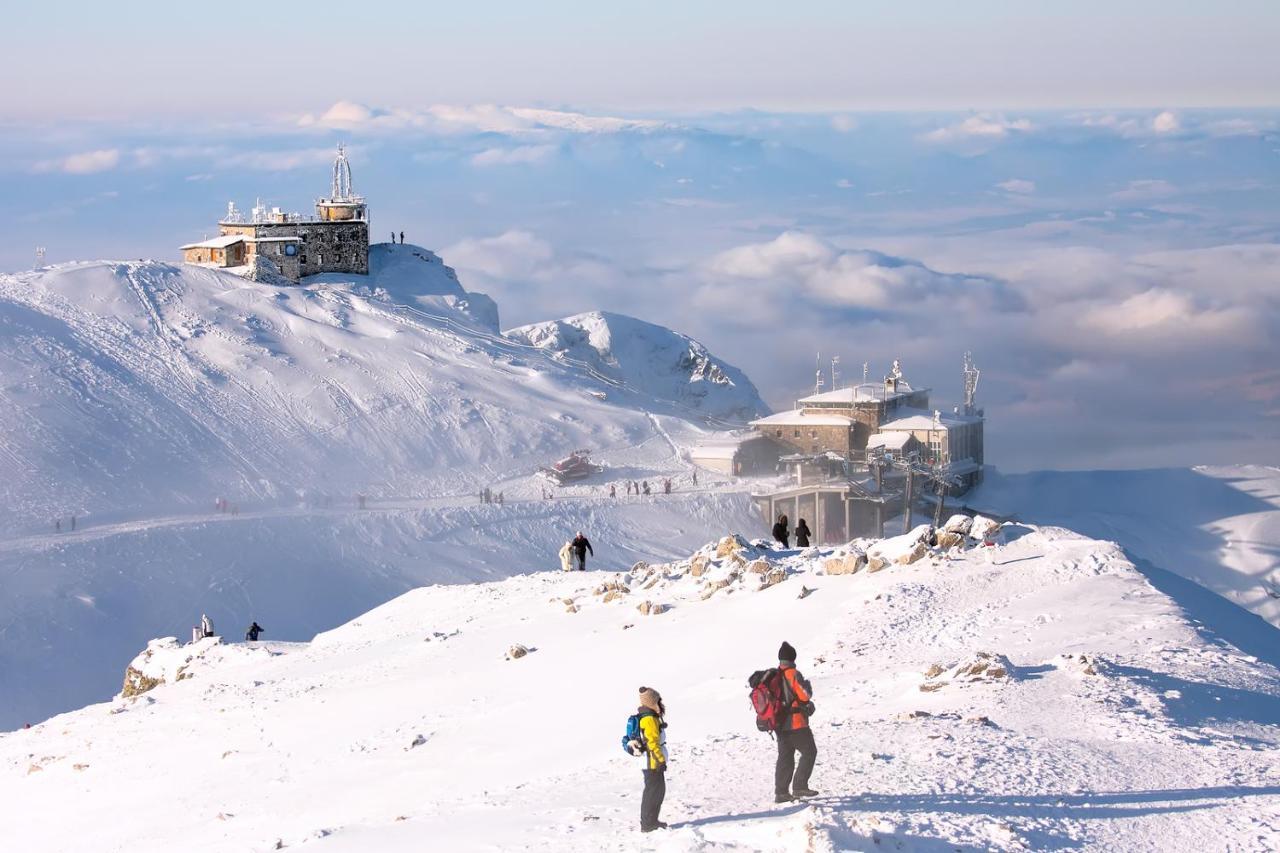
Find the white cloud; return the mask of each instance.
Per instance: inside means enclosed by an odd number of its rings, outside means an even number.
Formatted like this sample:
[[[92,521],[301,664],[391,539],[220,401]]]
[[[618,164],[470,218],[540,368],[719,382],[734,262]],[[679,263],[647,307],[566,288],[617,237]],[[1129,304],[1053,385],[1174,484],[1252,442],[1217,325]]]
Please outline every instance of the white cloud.
[[[849,115],[843,114],[832,116],[830,120],[831,127],[835,130],[842,133],[848,133],[856,129],[858,125],[856,119]]]
[[[1168,346],[1185,346],[1194,342],[1232,340],[1238,345],[1255,338],[1258,331],[1251,312],[1239,307],[1212,307],[1199,304],[1191,295],[1161,287],[1154,287],[1112,304],[1099,304],[1081,314],[1080,326],[1120,338],[1139,338],[1141,346],[1148,346],[1154,337]]]
[[[949,301],[948,310],[961,314],[975,308],[1010,309],[1016,303],[998,282],[980,277],[944,274],[916,262],[867,251],[842,250],[810,234],[788,230],[771,241],[740,246],[715,254],[702,267],[708,278],[699,295],[704,304],[740,312],[750,290],[757,289],[769,307],[778,292],[786,294],[790,306],[800,311],[821,306],[914,313],[935,299]]]
[[[1178,132],[1181,128],[1181,124],[1177,115],[1170,111],[1164,111],[1156,115],[1152,122],[1152,129],[1158,134],[1166,134]]]
[[[493,237],[466,239],[443,249],[440,255],[451,265],[497,278],[520,279],[534,275],[554,257],[554,251],[549,243],[524,230],[510,230]]]
[[[1110,198],[1123,201],[1137,201],[1164,198],[1177,194],[1177,187],[1168,181],[1161,179],[1141,179],[1137,180],[1131,180],[1125,188],[1111,193]]]
[[[997,187],[1009,193],[1023,195],[1033,194],[1036,190],[1036,185],[1033,181],[1022,179],[1010,179],[996,184]]]
[[[64,158],[40,161],[35,164],[34,171],[41,172],[59,171],[68,174],[91,174],[115,169],[120,163],[120,149],[112,148],[89,151],[73,154]]]
[[[305,114],[296,121],[302,127],[360,130],[373,132],[414,130],[441,135],[465,133],[492,133],[536,135],[555,131],[587,134],[650,130],[668,125],[661,121],[589,115],[576,112],[481,104],[475,105],[435,105],[422,109],[373,107],[362,103],[342,100],[335,103],[319,115]]]
[[[558,149],[554,145],[526,145],[513,148],[489,148],[472,156],[470,162],[476,166],[481,166],[531,164],[545,161]]]
[[[1033,124],[1027,119],[1009,120],[1002,116],[987,114],[976,114],[957,123],[936,129],[922,135],[923,139],[930,142],[939,143],[961,142],[975,140],[999,140],[1015,132],[1024,133],[1033,130]]]
[[[837,180],[835,186],[842,189],[849,189],[854,187],[854,185],[848,178],[842,178]]]
[[[335,156],[334,148],[328,146],[304,149],[262,150],[239,151],[220,158],[217,164],[224,167],[266,171],[286,171],[332,164]]]

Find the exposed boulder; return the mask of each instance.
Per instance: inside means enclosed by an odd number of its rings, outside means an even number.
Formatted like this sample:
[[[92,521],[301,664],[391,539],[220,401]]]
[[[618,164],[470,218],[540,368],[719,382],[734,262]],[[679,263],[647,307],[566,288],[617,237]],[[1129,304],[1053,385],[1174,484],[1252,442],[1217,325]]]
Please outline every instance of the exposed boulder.
[[[958,532],[953,532],[944,530],[937,534],[937,547],[943,550],[947,550],[964,545],[966,540],[965,534]]]
[[[977,652],[971,657],[949,666],[935,663],[926,670],[924,683],[920,684],[920,690],[926,692],[934,692],[950,684],[990,683],[999,683],[1009,678],[1013,669],[1012,664],[1004,656],[988,652]]]
[[[761,585],[761,589],[767,588],[787,580],[788,575],[787,571],[781,567],[775,567],[765,574]]]
[[[981,515],[977,515],[973,519],[967,535],[972,539],[977,540],[981,540],[993,538],[996,534],[1001,526],[999,522]]]
[[[506,660],[514,660],[522,658],[528,655],[531,650],[527,647],[521,644],[515,644],[511,646],[506,655]]]
[[[771,566],[768,560],[763,558],[757,558],[746,565],[745,570],[750,573],[765,575],[770,570]]]
[[[923,542],[918,542],[909,550],[898,555],[895,562],[901,565],[907,565],[916,562],[928,554],[928,546]]]
[[[745,551],[753,550],[751,544],[740,535],[735,533],[731,535],[723,537],[717,544],[715,554],[716,558],[724,558]]]
[[[658,615],[665,612],[668,608],[666,604],[656,603],[646,600],[636,607],[642,615]]]
[[[689,573],[695,577],[700,577],[705,574],[710,565],[710,558],[704,554],[697,554],[692,558]]]
[[[967,535],[971,528],[973,521],[972,517],[962,514],[955,514],[949,518],[943,526],[943,531],[950,533],[957,533],[963,535]]]
[[[867,558],[865,554],[859,551],[854,551],[849,553],[830,557],[823,562],[824,574],[831,575],[855,574],[867,565]]]

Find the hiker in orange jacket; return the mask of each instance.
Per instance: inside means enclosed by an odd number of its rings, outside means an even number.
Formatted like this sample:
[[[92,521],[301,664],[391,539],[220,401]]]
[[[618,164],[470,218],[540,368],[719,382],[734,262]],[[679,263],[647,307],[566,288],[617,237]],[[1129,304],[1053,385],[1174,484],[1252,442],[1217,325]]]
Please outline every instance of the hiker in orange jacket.
[[[775,802],[782,803],[799,798],[815,796],[818,792],[809,787],[810,777],[814,768],[817,750],[808,719],[814,712],[811,684],[795,668],[796,650],[785,640],[778,651],[779,669],[782,674],[789,713],[781,719],[777,733],[778,755],[775,771]],[[798,750],[801,759],[797,767],[795,756]]]

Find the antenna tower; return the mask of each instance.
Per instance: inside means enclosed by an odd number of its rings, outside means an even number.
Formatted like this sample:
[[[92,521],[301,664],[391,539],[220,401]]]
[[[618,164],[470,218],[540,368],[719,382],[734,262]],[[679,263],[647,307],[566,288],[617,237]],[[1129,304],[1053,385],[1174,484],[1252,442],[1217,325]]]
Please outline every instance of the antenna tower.
[[[815,355],[815,396],[823,392],[821,390],[824,384],[823,372],[821,368],[821,358],[820,352]]]
[[[976,392],[981,371],[975,366],[971,351],[965,351],[963,361],[964,391],[964,415],[973,415],[975,411],[975,404]]]
[[[838,367],[840,359],[838,355],[831,359],[831,389],[834,391],[839,389],[838,379],[839,377],[839,371]]]

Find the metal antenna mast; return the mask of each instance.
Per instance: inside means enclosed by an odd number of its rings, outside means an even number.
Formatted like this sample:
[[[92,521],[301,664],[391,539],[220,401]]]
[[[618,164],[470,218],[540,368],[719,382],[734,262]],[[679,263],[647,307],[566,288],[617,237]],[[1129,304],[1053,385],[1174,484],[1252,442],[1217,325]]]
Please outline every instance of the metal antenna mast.
[[[838,379],[839,375],[838,365],[840,360],[839,356],[834,356],[831,361],[831,388],[834,391],[839,389]]]
[[[818,352],[815,357],[815,365],[816,369],[815,374],[815,395],[820,394],[824,383],[823,372],[821,368],[821,359],[820,352]]]
[[[965,351],[963,361],[964,391],[964,415],[973,415],[975,411],[975,404],[976,392],[981,371],[975,366],[971,351]]]

